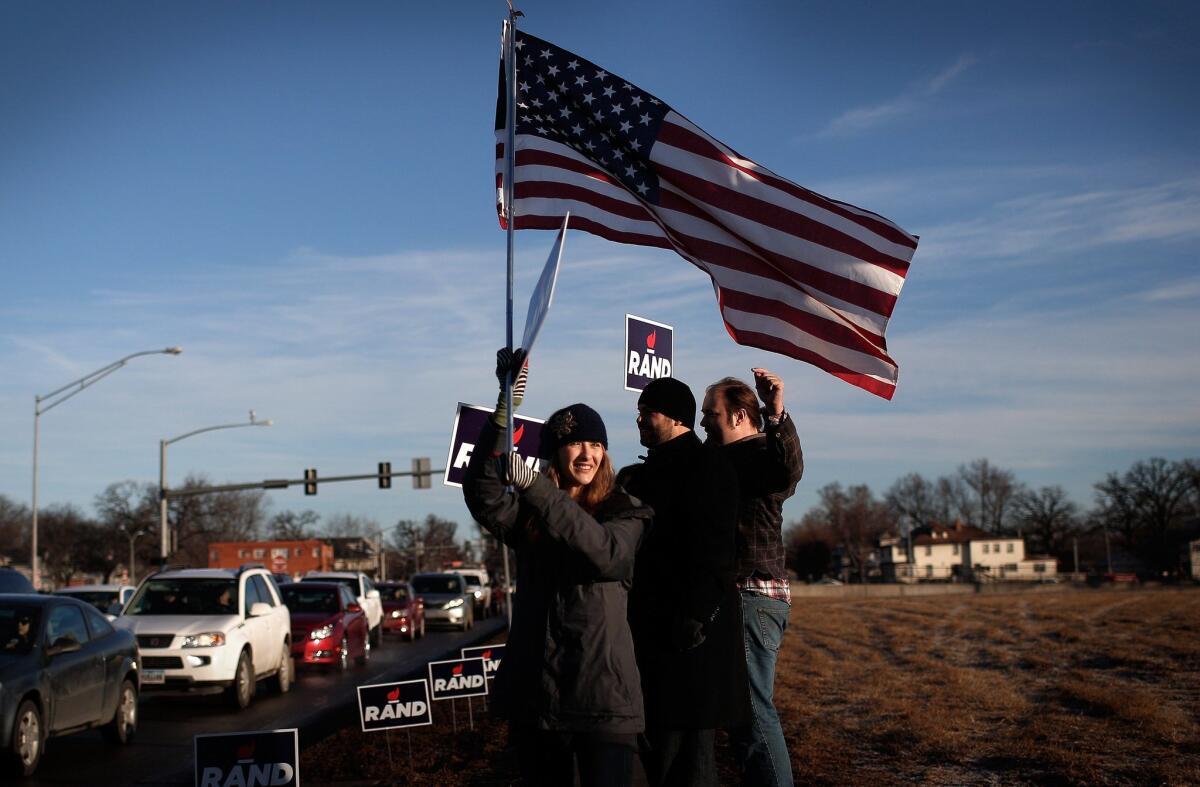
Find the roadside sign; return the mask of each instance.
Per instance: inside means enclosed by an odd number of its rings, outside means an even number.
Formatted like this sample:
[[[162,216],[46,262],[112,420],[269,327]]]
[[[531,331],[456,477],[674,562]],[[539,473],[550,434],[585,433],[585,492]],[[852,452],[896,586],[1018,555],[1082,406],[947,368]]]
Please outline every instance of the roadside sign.
[[[463,659],[481,658],[484,662],[485,674],[489,680],[494,677],[494,673],[499,669],[505,650],[505,644],[461,648],[461,655]]]
[[[277,787],[299,787],[298,728],[275,730],[194,735],[195,787],[226,787],[255,784]]]
[[[470,458],[475,446],[475,442],[486,421],[492,413],[493,409],[459,402],[456,413],[443,483],[448,486],[461,487]],[[517,451],[531,464],[539,461],[537,457],[543,420],[516,415],[514,421],[514,443]]]
[[[396,728],[432,725],[431,706],[427,680],[422,679],[392,683],[357,686],[361,725],[364,732],[384,730]]]
[[[642,391],[652,380],[672,376],[673,342],[673,327],[668,325],[626,313],[625,322],[624,387],[630,391]]]
[[[524,334],[520,347],[524,348],[527,354],[531,353],[532,348],[550,309],[558,275],[567,226],[570,216],[569,211],[564,217],[562,225],[542,272],[531,296],[526,318]]]
[[[429,662],[428,667],[431,696],[434,701],[486,695],[487,691],[484,662],[482,658],[463,659]]]

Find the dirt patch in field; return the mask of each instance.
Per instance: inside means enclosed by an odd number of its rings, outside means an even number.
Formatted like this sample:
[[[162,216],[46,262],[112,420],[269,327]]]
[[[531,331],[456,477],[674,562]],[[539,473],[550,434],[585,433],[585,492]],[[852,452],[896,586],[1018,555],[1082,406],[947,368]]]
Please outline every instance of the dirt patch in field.
[[[830,785],[1160,784],[1200,784],[1200,589],[1114,593],[1105,591],[853,600],[797,598],[779,661],[775,695],[798,784]],[[516,764],[504,724],[488,718],[481,701],[475,700],[474,730],[467,729],[467,705],[461,699],[456,707],[457,734],[446,703],[436,704],[434,726],[385,734],[346,729],[301,753],[306,784],[326,785],[411,784],[444,787],[517,784]],[[724,736],[718,736],[721,784],[737,784]]]

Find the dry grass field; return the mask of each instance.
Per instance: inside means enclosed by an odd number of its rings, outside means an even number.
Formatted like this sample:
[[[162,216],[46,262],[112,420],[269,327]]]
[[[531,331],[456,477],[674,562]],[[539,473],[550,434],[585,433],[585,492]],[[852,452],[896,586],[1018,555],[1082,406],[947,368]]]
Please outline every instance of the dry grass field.
[[[1098,590],[882,599],[796,599],[780,659],[776,695],[799,784],[835,785],[1200,784],[1200,590]],[[475,731],[454,732],[440,706],[437,724],[412,732],[414,770],[409,771],[406,733],[391,733],[394,768],[388,766],[385,736],[347,729],[302,754],[305,783],[492,785],[516,783],[512,754],[504,748],[504,725],[475,716]],[[719,749],[722,783],[737,784],[724,745]]]

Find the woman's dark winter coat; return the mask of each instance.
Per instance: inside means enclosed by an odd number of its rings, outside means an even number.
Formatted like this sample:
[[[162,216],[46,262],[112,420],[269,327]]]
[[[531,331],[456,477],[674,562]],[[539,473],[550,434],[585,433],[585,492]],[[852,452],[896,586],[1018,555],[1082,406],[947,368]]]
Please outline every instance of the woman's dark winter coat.
[[[502,449],[504,440],[489,421],[476,444],[463,486],[467,506],[478,523],[517,552],[517,592],[513,599],[513,619],[504,659],[495,679],[493,705],[502,716],[523,727],[580,733],[636,734],[645,731],[641,686],[627,615],[627,597],[633,576],[635,554],[652,511],[618,488],[590,515],[547,477],[541,476],[523,492],[507,492],[497,474],[492,445]]]
[[[623,468],[618,480],[632,493],[655,509],[654,521],[638,555],[630,601],[630,618],[642,677],[648,726],[669,729],[707,729],[739,726],[751,722],[740,599],[735,583],[735,542],[737,529],[738,483],[734,469],[719,451],[704,444],[690,431],[650,450],[643,464]]]

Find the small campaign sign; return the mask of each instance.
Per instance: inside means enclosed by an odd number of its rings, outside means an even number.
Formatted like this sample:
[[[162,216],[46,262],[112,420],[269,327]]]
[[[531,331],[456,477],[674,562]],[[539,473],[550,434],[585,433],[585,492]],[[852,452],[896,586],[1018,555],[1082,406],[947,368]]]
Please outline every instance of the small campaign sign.
[[[492,409],[459,402],[455,418],[443,484],[450,486],[461,487],[475,443],[487,419],[493,413]],[[537,457],[543,420],[516,415],[514,421],[514,446],[530,465],[539,462]]]
[[[494,677],[495,672],[499,669],[505,650],[505,644],[461,648],[461,655],[463,659],[479,658],[483,659],[485,667],[485,674],[489,680]]]
[[[487,694],[487,687],[484,660],[480,658],[463,659],[429,662],[428,667],[432,699],[436,701],[463,697],[482,696]]]
[[[267,787],[299,787],[298,728],[276,730],[205,734],[194,735],[195,787],[244,787],[252,784]]]
[[[624,385],[626,390],[641,392],[652,380],[672,376],[673,342],[673,327],[668,325],[626,313],[626,335],[624,365]]]
[[[367,685],[357,687],[361,726],[364,732],[428,725],[432,725],[431,706],[427,681],[422,679],[392,683]]]

